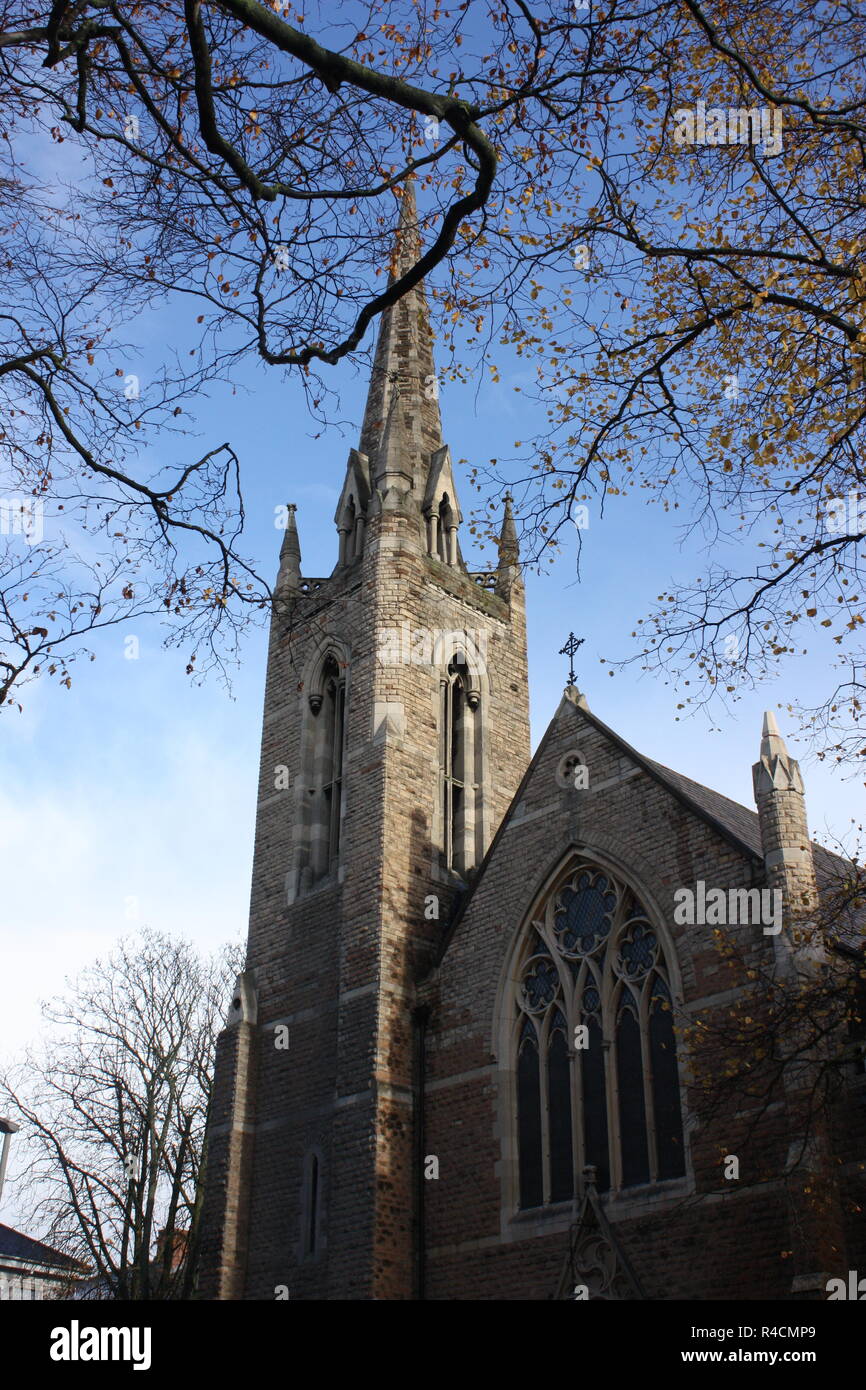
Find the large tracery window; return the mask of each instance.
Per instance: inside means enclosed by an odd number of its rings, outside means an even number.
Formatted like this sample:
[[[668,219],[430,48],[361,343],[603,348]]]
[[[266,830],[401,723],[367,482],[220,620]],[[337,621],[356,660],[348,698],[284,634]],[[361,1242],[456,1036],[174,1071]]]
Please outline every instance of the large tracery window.
[[[586,864],[575,870],[547,901],[538,919],[532,921],[519,958],[515,1005],[516,1079],[520,1208],[531,1208],[572,1198],[577,1176],[587,1164],[596,1166],[598,1190],[626,1188],[684,1175],[685,1161],[670,976],[659,937],[633,891],[596,866]]]

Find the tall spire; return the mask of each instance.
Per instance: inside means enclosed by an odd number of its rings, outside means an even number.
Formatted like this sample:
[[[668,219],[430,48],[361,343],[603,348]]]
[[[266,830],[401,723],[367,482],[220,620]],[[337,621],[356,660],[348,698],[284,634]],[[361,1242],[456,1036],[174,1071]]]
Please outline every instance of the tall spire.
[[[390,513],[404,518],[406,538],[415,534],[421,547],[432,558],[465,571],[458,538],[461,515],[449,450],[443,442],[430,320],[423,282],[417,283],[381,315],[359,449],[350,451],[346,475],[334,520],[341,538],[337,569],[356,564],[364,554],[366,529],[380,515]],[[422,252],[413,182],[395,191],[402,200],[389,272],[389,286],[401,280],[421,260]]]
[[[382,313],[361,434],[360,452],[370,460],[371,483],[375,486],[382,474],[404,474],[416,491],[422,492],[431,455],[442,446],[442,431],[428,305],[422,281]],[[403,185],[398,224],[390,267],[389,286],[402,277],[420,258],[422,251],[413,181]]]

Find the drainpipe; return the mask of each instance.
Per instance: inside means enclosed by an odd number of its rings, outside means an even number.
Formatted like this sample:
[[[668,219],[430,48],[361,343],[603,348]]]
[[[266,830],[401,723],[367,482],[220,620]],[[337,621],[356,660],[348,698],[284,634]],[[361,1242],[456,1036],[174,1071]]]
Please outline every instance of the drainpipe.
[[[12,1134],[19,1131],[20,1126],[7,1118],[0,1117],[0,1131],[3,1135],[2,1153],[0,1151],[0,1198],[2,1198],[9,1148]]]
[[[416,1176],[415,1195],[416,1238],[415,1243],[415,1298],[423,1302],[426,1295],[426,1235],[424,1167],[426,1144],[425,1089],[426,1065],[426,1033],[430,1010],[428,1006],[420,1006],[413,1012],[414,1051],[414,1106],[415,1172]]]

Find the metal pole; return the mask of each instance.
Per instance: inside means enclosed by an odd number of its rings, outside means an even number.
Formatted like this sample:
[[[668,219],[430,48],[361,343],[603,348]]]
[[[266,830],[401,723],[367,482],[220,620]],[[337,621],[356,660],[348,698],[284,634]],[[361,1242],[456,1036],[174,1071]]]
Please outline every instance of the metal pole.
[[[2,1198],[8,1156],[8,1152],[12,1134],[19,1131],[20,1126],[7,1118],[0,1117],[0,1131],[3,1135],[2,1153],[0,1151],[0,1198]]]

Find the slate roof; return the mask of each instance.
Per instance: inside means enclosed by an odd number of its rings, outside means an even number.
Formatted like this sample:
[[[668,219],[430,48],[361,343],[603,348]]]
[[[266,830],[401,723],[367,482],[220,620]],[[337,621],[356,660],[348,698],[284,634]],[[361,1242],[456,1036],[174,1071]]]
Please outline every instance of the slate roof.
[[[756,812],[707,787],[648,758],[640,758],[647,770],[685,802],[730,837],[734,837],[744,849],[763,862],[763,852],[760,839],[759,820]]]
[[[680,791],[706,818],[734,835],[758,857],[762,858],[759,819],[756,812],[659,764],[651,762],[660,781]],[[848,861],[812,840],[813,859],[819,893],[829,891],[849,878],[851,867]],[[862,952],[866,935],[866,920],[863,912],[849,909],[841,912],[834,935],[842,945]]]
[[[44,1243],[0,1223],[0,1261],[5,1257],[25,1261],[29,1264],[42,1267],[52,1267],[68,1271],[86,1271],[86,1266],[79,1261],[56,1250]]]

